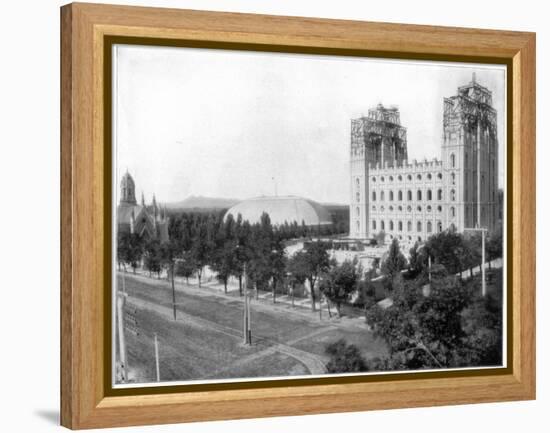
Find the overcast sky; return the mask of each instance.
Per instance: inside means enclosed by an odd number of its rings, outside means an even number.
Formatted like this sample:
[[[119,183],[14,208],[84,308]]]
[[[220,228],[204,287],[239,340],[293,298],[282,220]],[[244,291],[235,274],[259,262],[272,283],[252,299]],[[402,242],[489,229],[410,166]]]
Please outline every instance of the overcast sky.
[[[476,71],[477,81],[491,90],[498,121],[500,185],[503,181],[505,114],[505,69],[501,66],[472,65],[269,53],[255,53],[218,50],[129,46],[114,46],[113,103],[113,139],[116,162],[116,192],[121,175],[128,169],[135,181],[138,201],[142,191],[149,202],[154,191],[159,202],[180,201],[191,195],[242,199],[263,195],[274,195],[276,182],[278,195],[299,195],[322,202],[349,203],[349,167],[350,119],[367,114],[368,109],[379,103],[399,106],[402,123],[407,129],[409,159],[439,158],[442,130],[443,98],[455,95],[457,87],[468,83]]]

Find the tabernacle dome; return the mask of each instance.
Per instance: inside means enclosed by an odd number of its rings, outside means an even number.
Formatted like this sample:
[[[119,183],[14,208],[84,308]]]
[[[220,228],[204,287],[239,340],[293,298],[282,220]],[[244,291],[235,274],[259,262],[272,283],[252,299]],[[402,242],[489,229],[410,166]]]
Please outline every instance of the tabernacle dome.
[[[332,223],[330,215],[326,208],[314,201],[300,197],[292,196],[273,196],[269,197],[263,196],[245,200],[231,207],[225,214],[224,219],[231,213],[235,219],[241,214],[243,220],[247,220],[252,224],[260,221],[261,216],[264,212],[268,214],[273,225],[281,225],[288,221],[289,225],[295,221],[301,225],[303,221],[307,226],[327,225]]]

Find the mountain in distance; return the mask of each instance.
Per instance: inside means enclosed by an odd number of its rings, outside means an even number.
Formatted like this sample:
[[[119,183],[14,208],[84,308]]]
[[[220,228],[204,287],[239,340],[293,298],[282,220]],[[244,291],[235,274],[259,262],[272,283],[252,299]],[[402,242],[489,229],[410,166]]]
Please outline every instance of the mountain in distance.
[[[230,208],[242,200],[228,198],[207,197],[201,196],[190,196],[185,199],[178,202],[166,203],[166,207],[173,210],[180,209],[223,209]]]

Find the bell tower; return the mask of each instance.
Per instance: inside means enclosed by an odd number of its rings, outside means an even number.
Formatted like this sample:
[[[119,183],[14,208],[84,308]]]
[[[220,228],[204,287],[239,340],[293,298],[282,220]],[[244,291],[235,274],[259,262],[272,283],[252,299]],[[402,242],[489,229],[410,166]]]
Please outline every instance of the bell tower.
[[[120,205],[137,205],[135,194],[135,184],[133,179],[127,170],[121,180],[120,187]]]

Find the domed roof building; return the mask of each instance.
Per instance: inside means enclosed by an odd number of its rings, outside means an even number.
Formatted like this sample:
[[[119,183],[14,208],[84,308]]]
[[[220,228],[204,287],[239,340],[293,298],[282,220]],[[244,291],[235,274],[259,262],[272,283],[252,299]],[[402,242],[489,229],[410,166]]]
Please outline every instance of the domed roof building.
[[[260,221],[261,216],[264,212],[268,214],[273,225],[281,225],[287,222],[290,224],[294,222],[308,226],[328,225],[333,223],[331,217],[327,209],[323,206],[315,201],[295,196],[263,196],[245,200],[231,207],[225,214],[224,219],[231,213],[235,219],[241,214],[243,220],[247,220],[252,224]]]

